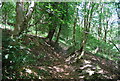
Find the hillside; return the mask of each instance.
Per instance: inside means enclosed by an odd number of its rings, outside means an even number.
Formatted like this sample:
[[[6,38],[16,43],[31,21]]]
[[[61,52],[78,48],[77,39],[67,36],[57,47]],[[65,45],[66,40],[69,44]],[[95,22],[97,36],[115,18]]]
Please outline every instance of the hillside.
[[[119,70],[116,66],[118,65],[113,61],[111,60],[107,60],[103,58],[97,56],[89,52],[85,52],[85,53],[80,59],[75,62],[74,61],[76,57],[74,56],[73,55],[71,59],[71,56],[67,57],[69,55],[58,53],[57,53],[55,49],[45,41],[45,39],[38,37],[30,35],[28,35],[24,37],[20,40],[25,41],[22,43],[26,46],[31,43],[34,43],[34,45],[28,49],[27,49],[30,54],[32,55],[30,55],[34,61],[33,63],[32,61],[30,65],[28,65],[19,67],[19,71],[20,73],[19,77],[16,78],[21,79],[20,75],[21,76],[26,76],[30,75],[35,76],[30,78],[37,79],[72,79],[118,79],[119,75]],[[3,30],[3,39],[7,36],[8,38],[9,34],[6,35],[5,36],[6,32],[11,32],[7,30]],[[26,50],[23,46],[23,49],[19,49],[19,51]],[[4,47],[5,40],[4,42],[3,40],[3,50],[5,50]],[[4,62],[3,60],[3,64],[4,66]],[[24,72],[22,71],[27,70]],[[61,51],[63,50],[58,50]],[[80,54],[79,52],[78,54]],[[3,53],[4,55],[4,52]],[[4,67],[3,68],[4,70]],[[8,78],[9,80],[9,77]]]

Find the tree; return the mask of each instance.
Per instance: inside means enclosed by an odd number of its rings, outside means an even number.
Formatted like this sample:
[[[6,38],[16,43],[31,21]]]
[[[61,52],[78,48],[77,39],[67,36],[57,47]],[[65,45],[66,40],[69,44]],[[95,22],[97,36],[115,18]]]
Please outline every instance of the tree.
[[[80,50],[79,50],[81,53],[84,52],[83,50],[87,41],[87,38],[90,30],[92,17],[94,10],[94,8],[96,4],[91,2],[87,3],[85,1],[84,8],[85,9],[84,16],[84,24],[83,37],[81,44]],[[89,5],[89,9],[87,9],[87,5]]]
[[[77,6],[75,8],[75,14],[73,27],[73,51],[75,51],[76,43],[76,35],[75,37],[76,33],[76,27],[77,21],[78,17],[77,19],[78,15],[78,9],[76,9],[76,8],[78,5],[74,5]],[[77,3],[76,2],[76,4],[77,4]]]
[[[26,32],[26,30],[28,27],[28,23],[30,20],[32,16],[33,10],[35,9],[33,9],[35,5],[34,2],[33,0],[32,3],[31,1],[28,9],[28,11],[25,15],[24,10],[24,2],[17,2],[16,5],[16,23],[13,33],[13,35],[19,35],[23,33],[25,30]]]

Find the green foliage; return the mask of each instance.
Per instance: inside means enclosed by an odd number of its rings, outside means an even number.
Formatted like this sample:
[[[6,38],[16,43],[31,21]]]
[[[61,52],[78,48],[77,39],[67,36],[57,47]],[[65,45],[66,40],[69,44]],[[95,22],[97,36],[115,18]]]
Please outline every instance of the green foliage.
[[[3,79],[18,79],[16,78],[24,79],[33,78],[38,78],[43,75],[42,74],[42,73],[47,76],[51,75],[46,71],[33,69],[35,68],[31,67],[34,66],[40,65],[38,66],[45,65],[47,66],[53,63],[49,60],[44,61],[44,58],[45,59],[49,56],[48,49],[46,53],[46,48],[48,47],[43,47],[39,44],[44,44],[48,42],[48,38],[49,32],[51,32],[55,31],[53,34],[52,40],[50,44],[56,49],[57,49],[61,48],[59,51],[62,52],[62,47],[65,48],[65,53],[67,49],[68,54],[80,49],[83,45],[83,50],[91,52],[97,56],[100,57],[107,59],[112,60],[118,61],[120,56],[119,52],[118,51],[115,47],[115,45],[120,43],[120,41],[115,39],[119,32],[118,28],[119,23],[115,22],[117,14],[116,12],[116,8],[114,4],[115,3],[110,3],[104,2],[104,3],[84,2],[78,2],[74,3],[68,2],[67,3],[61,2],[47,2],[45,3],[35,2],[34,12],[33,10],[30,21],[24,23],[24,25],[26,25],[25,33],[19,36],[14,38],[11,36],[3,35],[3,42],[2,40],[3,46]],[[2,23],[0,23],[1,27],[6,26],[8,29],[8,23],[14,24],[12,25],[14,26],[9,26],[11,29],[15,29],[17,23],[16,20],[16,3],[12,1],[13,2],[3,2],[1,7],[2,13]],[[24,5],[24,11],[23,9],[24,17],[26,16],[28,11],[29,11],[29,7],[30,3],[28,2],[24,2],[23,7]],[[29,34],[35,36],[36,34],[35,40],[33,40],[28,37],[23,37],[27,34],[28,36]],[[26,69],[32,70],[32,73],[28,73],[27,74]],[[27,42],[21,39],[23,39],[23,38],[27,39],[27,41],[31,41],[26,44],[25,43]],[[75,26],[75,39],[73,36],[74,27]],[[108,41],[112,41],[116,44],[114,45]],[[97,48],[99,48],[97,52],[95,54],[95,52]],[[45,62],[39,63],[39,61],[38,60],[43,61]],[[52,42],[55,42],[54,45],[52,45]],[[90,79],[95,77],[89,77]],[[59,40],[56,42],[57,38]],[[38,37],[39,35],[39,39],[37,39]],[[45,38],[40,38],[43,37]],[[42,41],[40,40],[43,39]]]
[[[97,55],[96,53],[97,56],[111,60],[114,60],[116,58],[117,59],[119,54],[117,54],[117,50],[114,49],[113,46],[114,48],[113,44],[107,43],[101,40],[97,40],[94,36],[90,35],[88,37],[88,41],[86,46],[86,50],[90,51],[94,53],[94,50],[95,52],[96,48],[99,48]]]
[[[12,38],[8,36],[5,36],[4,34],[3,39],[3,52],[2,50],[3,55],[2,56],[3,66],[2,70],[3,68],[3,79],[11,79],[9,78],[14,79],[27,79],[31,78],[30,79],[38,77],[37,78],[39,77],[35,75],[34,72],[30,74],[26,72],[26,68],[30,69],[29,68],[33,69],[32,68],[31,65],[32,67],[35,63],[36,62],[34,54],[31,54],[30,50],[28,50],[36,45],[33,43],[32,43],[26,47],[26,45],[22,44],[23,43],[17,40],[19,39]],[[42,54],[38,57],[37,58],[39,59],[45,57]],[[16,44],[13,44],[14,43]],[[41,73],[41,70],[40,71]],[[25,75],[26,74],[28,75]]]
[[[11,2],[3,2],[2,6],[3,4],[2,8],[2,12],[3,18],[4,20],[6,16],[7,21],[9,21],[11,23],[15,23],[15,15],[16,17],[15,13],[16,15],[15,8],[15,3]]]

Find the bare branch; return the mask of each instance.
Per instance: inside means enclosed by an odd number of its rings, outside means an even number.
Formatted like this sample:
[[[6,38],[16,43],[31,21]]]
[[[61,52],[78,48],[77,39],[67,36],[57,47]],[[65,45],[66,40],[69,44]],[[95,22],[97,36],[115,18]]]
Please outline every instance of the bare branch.
[[[32,12],[35,10],[33,9],[35,5],[34,1],[32,1],[29,7],[28,11],[26,15],[26,20],[29,20],[31,18],[32,14]]]

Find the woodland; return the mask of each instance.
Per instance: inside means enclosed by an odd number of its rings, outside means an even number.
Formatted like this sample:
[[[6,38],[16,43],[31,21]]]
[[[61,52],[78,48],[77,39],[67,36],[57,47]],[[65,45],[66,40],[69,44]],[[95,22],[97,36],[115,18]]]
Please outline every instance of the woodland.
[[[7,2],[1,2],[0,10],[1,14],[0,18],[1,20],[0,25],[0,29],[2,32],[2,48],[2,53],[0,53],[2,56],[2,79],[16,79],[14,80],[21,79],[38,79],[54,81],[58,79],[63,79],[75,81],[79,81],[81,79],[86,80],[99,81],[114,79],[120,79],[120,20],[120,0],[117,2],[36,2],[32,1],[28,2],[13,2],[15,1]]]

